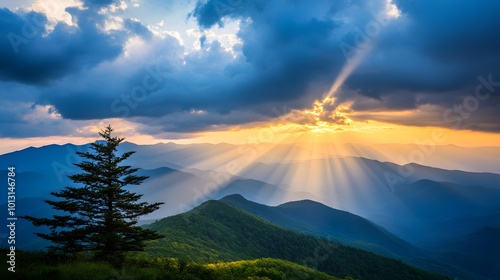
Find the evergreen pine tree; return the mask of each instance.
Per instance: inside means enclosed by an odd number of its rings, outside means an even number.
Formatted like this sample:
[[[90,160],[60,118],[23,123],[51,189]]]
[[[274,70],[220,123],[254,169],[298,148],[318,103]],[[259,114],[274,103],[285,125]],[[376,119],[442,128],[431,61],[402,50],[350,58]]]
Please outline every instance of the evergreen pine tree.
[[[148,177],[133,175],[139,170],[130,166],[120,164],[132,155],[134,151],[126,152],[119,156],[116,154],[117,148],[125,138],[112,137],[112,129],[109,125],[99,134],[104,140],[90,144],[93,152],[76,152],[84,161],[74,164],[84,172],[69,176],[73,182],[80,184],[80,187],[65,187],[62,191],[50,193],[58,200],[46,200],[54,209],[62,211],[65,215],[55,215],[51,218],[37,218],[30,216],[23,217],[30,221],[36,226],[47,226],[51,229],[49,234],[37,233],[39,237],[50,241],[54,244],[51,248],[65,253],[92,252],[96,259],[106,261],[119,266],[123,261],[125,252],[132,251],[142,251],[144,247],[144,241],[157,239],[163,237],[153,231],[137,226],[138,217],[151,213],[158,209],[162,203],[148,203],[139,201],[142,195],[131,192],[124,188],[129,185],[139,185]]]

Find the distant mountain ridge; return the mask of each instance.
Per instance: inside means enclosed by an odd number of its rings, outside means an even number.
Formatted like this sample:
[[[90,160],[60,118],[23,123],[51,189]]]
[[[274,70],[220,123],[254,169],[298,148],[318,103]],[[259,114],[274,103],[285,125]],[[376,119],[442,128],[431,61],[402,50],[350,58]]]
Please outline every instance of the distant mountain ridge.
[[[129,142],[123,144],[126,149],[140,150],[145,155],[157,155],[171,158],[172,162],[176,162],[184,166],[191,166],[202,158],[206,158],[212,154],[233,153],[246,156],[255,155],[263,163],[274,162],[275,158],[280,158],[284,161],[320,159],[335,157],[346,157],[353,156],[367,158],[384,162],[393,162],[400,165],[411,163],[410,155],[417,153],[425,156],[417,159],[422,160],[421,164],[438,168],[452,170],[462,170],[472,172],[487,172],[500,174],[500,147],[461,147],[454,145],[444,145],[390,144],[368,145],[356,143],[346,143],[342,149],[313,149],[295,144],[284,144],[276,145],[268,143],[237,145],[225,143],[213,144],[189,144],[161,143],[150,145],[139,145]],[[55,146],[76,146],[72,144],[50,145],[42,147]],[[197,166],[202,169],[213,169],[212,166]],[[144,166],[144,168],[151,169],[155,166]],[[31,147],[23,150],[36,149]],[[194,154],[198,156],[185,156]],[[261,153],[266,150],[269,153]],[[222,159],[219,164],[224,163]],[[159,150],[163,151],[158,155]],[[448,160],[453,157],[453,161]]]
[[[379,254],[395,257],[409,256],[416,257],[426,254],[422,250],[408,243],[368,220],[348,212],[335,209],[314,201],[308,200],[289,202],[273,207],[260,204],[250,201],[238,194],[234,194],[220,199],[220,201],[265,219],[274,224],[313,235],[328,238],[333,238],[345,244],[364,249]]]

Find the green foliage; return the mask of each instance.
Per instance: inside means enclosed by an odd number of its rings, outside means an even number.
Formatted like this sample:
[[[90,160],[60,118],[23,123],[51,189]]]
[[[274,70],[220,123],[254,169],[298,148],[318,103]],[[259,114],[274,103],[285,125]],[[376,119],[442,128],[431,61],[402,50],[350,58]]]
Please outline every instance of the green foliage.
[[[341,245],[276,226],[262,219],[218,201],[209,201],[186,213],[160,220],[146,227],[164,234],[165,238],[149,242],[146,251],[151,255],[175,256],[181,259],[203,263],[214,263],[220,261],[228,261],[247,260],[259,258],[272,258],[281,259],[304,265],[340,278],[351,276],[358,279],[443,279],[444,277],[432,274],[420,269],[407,265],[400,261],[380,256],[361,250]],[[262,276],[271,277],[271,273]]]
[[[235,279],[234,276],[242,277],[240,279],[268,279],[272,280],[291,279],[339,279],[326,274],[291,262],[275,259],[266,258],[262,259],[212,264],[206,265],[210,268],[214,270],[214,276],[218,279]]]
[[[66,253],[73,253],[87,251],[93,252],[96,259],[105,260],[118,266],[124,261],[124,252],[144,250],[144,240],[152,240],[162,237],[153,231],[136,226],[138,217],[151,213],[159,208],[162,203],[150,204],[146,202],[139,202],[141,195],[128,191],[124,187],[130,185],[140,185],[147,177],[133,175],[139,169],[120,164],[135,152],[131,151],[120,155],[116,155],[117,148],[124,139],[111,136],[113,130],[110,125],[100,133],[104,141],[92,143],[91,148],[94,152],[77,152],[85,161],[74,164],[84,172],[69,176],[79,187],[68,187],[58,192],[50,193],[58,199],[45,201],[55,209],[65,213],[64,215],[55,215],[51,218],[23,217],[37,226],[49,226],[50,234],[36,233],[41,237],[52,242],[52,249]]]
[[[331,280],[339,279],[323,273],[290,262],[273,259],[262,259],[227,263],[205,264],[206,265],[190,262],[183,262],[176,259],[160,257],[129,256],[122,269],[118,269],[105,262],[94,262],[83,257],[76,259],[53,259],[54,255],[40,252],[19,252],[17,268],[15,274],[4,269],[0,274],[0,279],[64,279],[79,280],[136,279],[153,280],[157,279],[184,280],[232,280],[236,279],[261,280],[302,279]],[[2,250],[3,259],[5,259],[6,251]]]

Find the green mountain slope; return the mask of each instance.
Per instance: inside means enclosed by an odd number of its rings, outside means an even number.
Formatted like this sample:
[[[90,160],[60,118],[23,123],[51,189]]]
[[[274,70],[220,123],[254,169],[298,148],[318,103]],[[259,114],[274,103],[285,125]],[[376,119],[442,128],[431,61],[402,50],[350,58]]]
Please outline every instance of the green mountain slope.
[[[374,223],[366,219],[348,212],[335,209],[314,201],[306,200],[288,202],[274,207],[260,204],[250,201],[239,195],[231,195],[223,198],[220,201],[264,219],[276,225],[312,235],[338,241],[345,245],[358,248],[382,255],[402,260],[409,264],[428,270],[465,279],[477,279],[479,274],[475,271],[464,270],[463,261],[452,258],[447,254],[422,249],[403,240]]]
[[[276,226],[260,218],[219,201],[208,201],[186,213],[166,218],[146,226],[165,235],[166,238],[150,242],[147,249],[150,254],[159,254],[197,262],[208,263],[220,261],[229,261],[244,260],[267,257],[286,260],[311,267],[337,277],[345,277],[350,276],[360,279],[442,279],[444,278],[410,266],[398,261],[361,250],[348,247],[334,243]]]
[[[239,195],[229,195],[220,200],[225,203],[231,205],[269,221],[274,224],[302,232],[321,237],[338,240],[344,244],[387,256],[408,259],[426,256],[426,252],[408,243],[368,220],[345,211],[337,210],[320,203],[308,200],[290,202],[274,207],[260,204],[250,201]]]

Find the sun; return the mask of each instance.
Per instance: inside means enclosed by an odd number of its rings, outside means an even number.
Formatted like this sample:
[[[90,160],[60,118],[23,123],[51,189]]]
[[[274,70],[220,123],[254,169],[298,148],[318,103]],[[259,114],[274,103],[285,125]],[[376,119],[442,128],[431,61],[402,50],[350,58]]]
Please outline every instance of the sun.
[[[299,131],[303,132],[305,131],[315,133],[319,133],[341,131],[349,129],[353,125],[354,121],[347,115],[352,111],[349,104],[339,103],[336,98],[327,96],[321,100],[317,100],[312,104],[312,108],[303,110],[293,110],[285,116],[280,119],[288,125],[300,127]]]

